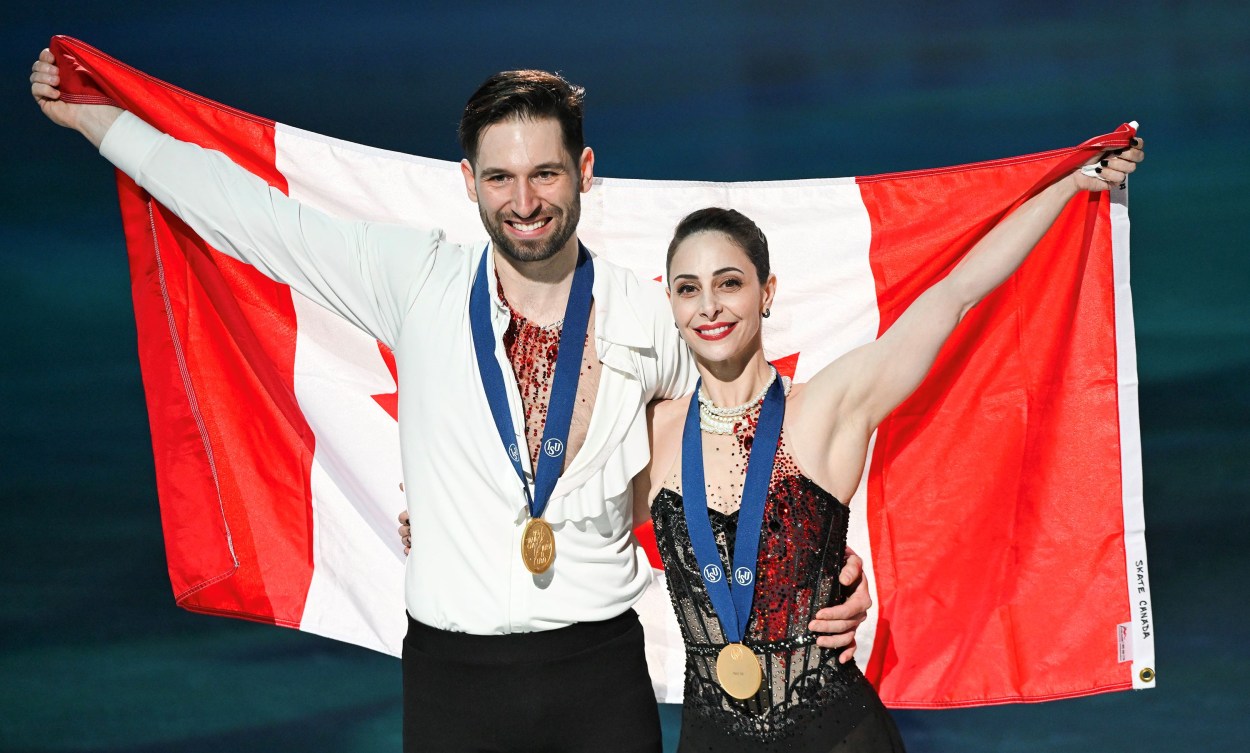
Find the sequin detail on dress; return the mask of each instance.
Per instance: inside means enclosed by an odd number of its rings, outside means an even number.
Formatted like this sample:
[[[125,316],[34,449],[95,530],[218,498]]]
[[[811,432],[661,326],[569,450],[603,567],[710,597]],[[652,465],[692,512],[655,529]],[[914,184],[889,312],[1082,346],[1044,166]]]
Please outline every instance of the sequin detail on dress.
[[[750,749],[755,745],[809,748],[793,736],[824,741],[816,750],[829,750],[864,721],[872,725],[885,714],[874,692],[854,663],[840,664],[836,659],[841,650],[820,648],[806,626],[818,609],[842,603],[846,597],[837,578],[843,565],[849,509],[801,473],[786,447],[783,433],[767,497],[757,567],[757,585],[745,642],[763,659],[764,681],[758,694],[741,702],[725,693],[715,679],[716,654],[726,642],[700,576],[685,520],[682,495],[666,487],[653,500],[652,513],[659,551],[664,562],[669,591],[687,649],[683,725],[709,728]],[[709,517],[723,565],[728,568],[737,530],[737,510],[725,511],[724,493],[740,496],[742,482],[715,487],[709,473]],[[720,449],[731,455],[749,450],[752,425]],[[893,729],[887,716],[883,723]]]

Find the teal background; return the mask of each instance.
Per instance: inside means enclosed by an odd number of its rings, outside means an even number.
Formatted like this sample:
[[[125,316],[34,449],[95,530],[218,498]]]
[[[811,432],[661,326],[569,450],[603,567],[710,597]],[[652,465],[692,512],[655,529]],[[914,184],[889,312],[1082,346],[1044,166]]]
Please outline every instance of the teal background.
[[[491,72],[516,66],[557,69],[589,88],[587,139],[597,150],[599,174],[619,177],[736,180],[845,176],[961,163],[1069,145],[1133,119],[1140,120],[1151,158],[1131,183],[1134,307],[1138,331],[1148,537],[1157,634],[1158,689],[1051,703],[896,715],[912,751],[1242,751],[1250,749],[1250,610],[1247,606],[1250,426],[1250,245],[1245,240],[1250,162],[1246,125],[1250,59],[1250,4],[1153,2],[1111,6],[1062,0],[1040,4],[876,2],[847,8],[825,2],[727,3],[665,7],[555,3],[535,7],[377,1],[345,6],[327,2],[87,3],[70,0],[49,9],[0,11],[0,100],[5,138],[0,139],[0,317],[6,331],[0,362],[0,751],[397,751],[401,705],[398,661],[289,630],[188,614],[174,607],[165,570],[120,225],[110,168],[80,139],[46,123],[28,98],[28,65],[52,33],[70,33],[159,78],[249,111],[339,138],[446,159],[459,159],[453,133],[464,98]],[[1060,634],[1072,615],[1040,613]],[[666,709],[667,732],[675,739],[676,713]]]

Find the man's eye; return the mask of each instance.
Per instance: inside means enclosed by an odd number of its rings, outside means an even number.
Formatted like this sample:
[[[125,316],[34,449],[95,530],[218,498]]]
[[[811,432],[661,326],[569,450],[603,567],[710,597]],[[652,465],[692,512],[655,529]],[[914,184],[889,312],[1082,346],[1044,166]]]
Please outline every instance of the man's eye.
[[[509,176],[501,175],[492,175],[488,176],[486,180],[491,183],[497,183],[497,184],[506,182]]]

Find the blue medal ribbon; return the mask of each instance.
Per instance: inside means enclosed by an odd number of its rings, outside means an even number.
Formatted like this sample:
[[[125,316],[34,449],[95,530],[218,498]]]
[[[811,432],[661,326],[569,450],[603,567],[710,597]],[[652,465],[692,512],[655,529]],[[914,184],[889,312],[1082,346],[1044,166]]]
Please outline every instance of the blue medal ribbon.
[[[710,524],[707,506],[698,398],[701,381],[691,398],[682,438],[682,478],[684,514],[694,552],[713,607],[728,643],[740,643],[747,629],[754,593],[756,567],[766,499],[779,442],[785,409],[785,392],[781,379],[776,379],[766,393],[749,455],[739,514],[736,541],[732,554],[733,576],[726,577]]]
[[[521,461],[522,452],[529,451],[518,446],[515,431],[507,401],[504,377],[495,353],[497,342],[491,322],[491,300],[487,268],[488,247],[482,256],[470,294],[469,311],[473,344],[484,391],[501,441],[524,489],[530,516],[536,519],[542,515],[563,467],[563,463],[580,374],[583,351],[591,307],[594,272],[589,252],[579,244],[578,255],[560,336],[549,406],[537,466],[534,470],[534,488],[532,494]]]

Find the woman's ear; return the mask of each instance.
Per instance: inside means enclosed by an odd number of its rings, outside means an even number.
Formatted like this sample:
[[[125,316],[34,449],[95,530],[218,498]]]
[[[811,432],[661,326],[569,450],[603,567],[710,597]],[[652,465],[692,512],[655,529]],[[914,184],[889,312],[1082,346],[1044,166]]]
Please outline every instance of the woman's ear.
[[[762,310],[767,310],[771,309],[776,290],[777,282],[776,275],[770,273],[762,288],[763,291]]]

